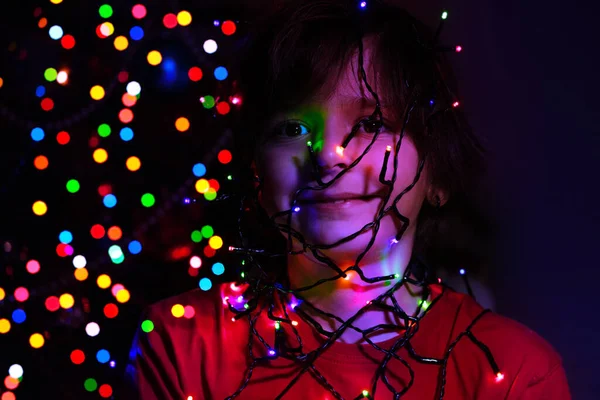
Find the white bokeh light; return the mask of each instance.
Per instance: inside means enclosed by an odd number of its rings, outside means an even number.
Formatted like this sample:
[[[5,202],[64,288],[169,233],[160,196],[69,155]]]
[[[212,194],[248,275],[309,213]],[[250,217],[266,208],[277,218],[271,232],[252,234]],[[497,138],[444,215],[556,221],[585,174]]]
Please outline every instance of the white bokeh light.
[[[22,377],[24,372],[22,366],[18,364],[14,364],[10,366],[8,370],[9,374],[9,376],[15,379],[18,379]]]
[[[87,324],[85,329],[87,334],[91,337],[94,337],[98,335],[100,331],[100,328],[98,324],[94,322],[91,322]]]
[[[137,96],[141,91],[141,86],[138,82],[134,81],[133,81],[129,83],[128,84],[126,88],[128,94],[132,96]]]
[[[87,264],[87,262],[84,256],[80,255],[77,255],[73,260],[73,264],[76,269],[80,269],[85,267]]]
[[[205,52],[209,54],[212,54],[216,52],[218,48],[217,44],[214,40],[210,39],[205,41],[203,47]]]

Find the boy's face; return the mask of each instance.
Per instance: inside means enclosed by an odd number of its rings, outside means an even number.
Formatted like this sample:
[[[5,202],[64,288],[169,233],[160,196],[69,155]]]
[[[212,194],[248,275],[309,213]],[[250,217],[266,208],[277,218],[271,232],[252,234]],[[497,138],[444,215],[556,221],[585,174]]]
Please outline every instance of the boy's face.
[[[327,183],[362,154],[372,140],[375,130],[361,127],[342,154],[336,150],[357,122],[373,114],[374,105],[369,104],[373,98],[359,75],[358,56],[357,52],[342,74],[333,92],[316,95],[310,104],[300,106],[286,114],[274,116],[267,125],[268,129],[264,134],[265,141],[257,148],[256,170],[264,182],[260,201],[270,216],[277,212],[290,209],[294,193],[302,187],[318,185],[311,174],[312,168],[307,142],[312,142],[318,162],[322,167],[321,179]],[[293,213],[292,227],[301,233],[309,244],[331,244],[358,231],[365,225],[375,220],[377,212],[383,202],[386,188],[378,179],[383,163],[386,146],[393,146],[387,165],[386,180],[390,180],[393,172],[394,149],[399,139],[403,121],[389,121],[392,114],[381,98],[381,85],[376,83],[371,58],[371,47],[368,42],[364,46],[364,64],[368,83],[379,96],[385,125],[381,129],[378,138],[370,150],[359,163],[326,190],[305,190],[297,197],[312,199],[318,196],[339,197],[376,196],[366,199],[354,199],[339,203],[299,203],[300,211]],[[397,195],[413,182],[418,170],[419,156],[408,132],[404,134],[398,156],[397,177],[389,200],[385,207],[389,206]],[[405,193],[397,205],[399,212],[411,221],[403,237],[412,240],[417,216],[428,191],[427,163],[413,189]],[[390,212],[383,217],[376,240],[366,258],[381,256],[401,227],[403,223]],[[372,228],[349,242],[323,252],[330,257],[354,257],[365,249],[372,235]],[[286,223],[288,217],[281,217],[277,222]],[[287,127],[280,123],[288,120]]]

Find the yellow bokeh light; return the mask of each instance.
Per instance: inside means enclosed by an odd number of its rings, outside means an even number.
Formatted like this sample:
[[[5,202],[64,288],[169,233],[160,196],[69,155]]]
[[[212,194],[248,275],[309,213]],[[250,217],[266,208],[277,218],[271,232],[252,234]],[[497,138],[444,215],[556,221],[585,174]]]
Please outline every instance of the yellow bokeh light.
[[[33,204],[32,209],[35,215],[41,216],[45,214],[46,214],[48,208],[47,207],[46,203],[42,201],[37,201]]]
[[[103,99],[105,95],[105,91],[103,87],[99,85],[95,85],[97,86],[92,87],[90,91],[90,94],[93,100],[99,100]]]
[[[2,87],[4,82],[2,78],[0,76],[0,89]]]
[[[87,279],[89,274],[86,268],[79,268],[79,269],[75,269],[74,274],[75,278],[79,281],[83,281]]]
[[[97,281],[98,286],[103,289],[107,289],[111,284],[111,279],[108,275],[104,274],[98,276]]]
[[[171,311],[173,316],[177,318],[180,318],[184,315],[185,311],[184,307],[180,304],[176,304],[172,307]]]
[[[117,292],[116,296],[115,296],[118,302],[123,303],[127,302],[130,298],[130,294],[128,290],[126,289],[122,289]]]
[[[111,36],[114,32],[114,26],[112,23],[108,22],[105,22],[101,24],[100,28],[100,32],[106,37]]]
[[[2,301],[5,297],[5,290],[2,288],[0,288],[0,301]]]
[[[114,45],[117,50],[121,51],[126,50],[129,44],[128,39],[124,36],[119,36],[115,38]]]
[[[190,125],[190,123],[188,119],[184,117],[181,117],[177,119],[175,123],[176,129],[181,132],[187,131],[189,129]]]
[[[58,4],[62,3],[63,0],[51,0],[49,1],[53,4]]]
[[[195,185],[195,189],[200,193],[204,193],[207,192],[210,187],[209,181],[203,178],[197,181]]]
[[[107,161],[108,157],[108,154],[106,150],[101,148],[99,148],[95,150],[93,154],[93,158],[97,163],[101,164]]]
[[[60,295],[59,302],[60,306],[65,309],[69,309],[73,307],[74,303],[74,299],[72,295],[67,293]]]
[[[30,336],[29,342],[30,344],[33,348],[41,348],[44,344],[45,340],[43,336],[39,333],[35,333]]]
[[[149,52],[147,58],[149,64],[155,66],[159,65],[162,61],[162,57],[161,53],[155,50]]]
[[[192,21],[192,15],[187,11],[182,11],[178,13],[177,18],[179,25],[184,26],[189,26]]]
[[[0,333],[3,334],[4,334],[10,331],[11,324],[10,323],[8,319],[3,318],[1,319],[0,320]]]
[[[141,162],[139,158],[134,156],[127,158],[126,165],[127,169],[131,171],[135,171],[139,170],[141,166]]]
[[[209,245],[212,249],[217,250],[221,248],[223,244],[223,240],[218,236],[212,236],[209,240]]]

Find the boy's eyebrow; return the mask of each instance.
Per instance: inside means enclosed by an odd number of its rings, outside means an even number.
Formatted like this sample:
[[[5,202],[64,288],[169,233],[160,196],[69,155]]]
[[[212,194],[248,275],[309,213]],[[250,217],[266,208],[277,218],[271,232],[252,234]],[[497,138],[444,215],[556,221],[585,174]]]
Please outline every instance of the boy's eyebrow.
[[[370,108],[374,108],[376,106],[376,102],[374,98],[359,97],[349,96],[342,97],[344,106],[353,107],[358,107],[362,110]],[[382,103],[380,98],[380,106],[383,110],[390,107]]]

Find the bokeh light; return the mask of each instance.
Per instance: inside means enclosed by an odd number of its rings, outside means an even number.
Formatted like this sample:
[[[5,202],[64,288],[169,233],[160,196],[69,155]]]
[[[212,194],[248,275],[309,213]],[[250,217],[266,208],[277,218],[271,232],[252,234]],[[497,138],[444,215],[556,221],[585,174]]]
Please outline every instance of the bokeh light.
[[[176,120],[175,125],[176,129],[180,132],[184,132],[188,130],[190,127],[190,123],[188,119],[184,117],[181,117]]]
[[[186,11],[180,11],[177,15],[177,22],[182,26],[187,26],[191,24],[192,20],[192,16],[190,12]]]
[[[218,47],[217,43],[213,39],[209,39],[204,42],[203,47],[204,51],[208,54],[213,54],[217,51]]]
[[[33,204],[32,208],[35,215],[42,216],[46,214],[48,209],[48,208],[45,202],[41,201],[37,201]]]
[[[105,95],[105,91],[103,87],[98,85],[91,87],[90,94],[91,98],[98,101],[103,99]]]
[[[29,340],[30,346],[36,349],[40,348],[44,345],[45,341],[44,336],[39,333],[35,333],[30,336]]]
[[[236,25],[233,21],[227,20],[229,21],[224,21],[222,25],[221,26],[222,33],[228,36],[232,35],[235,33],[236,29]]]

